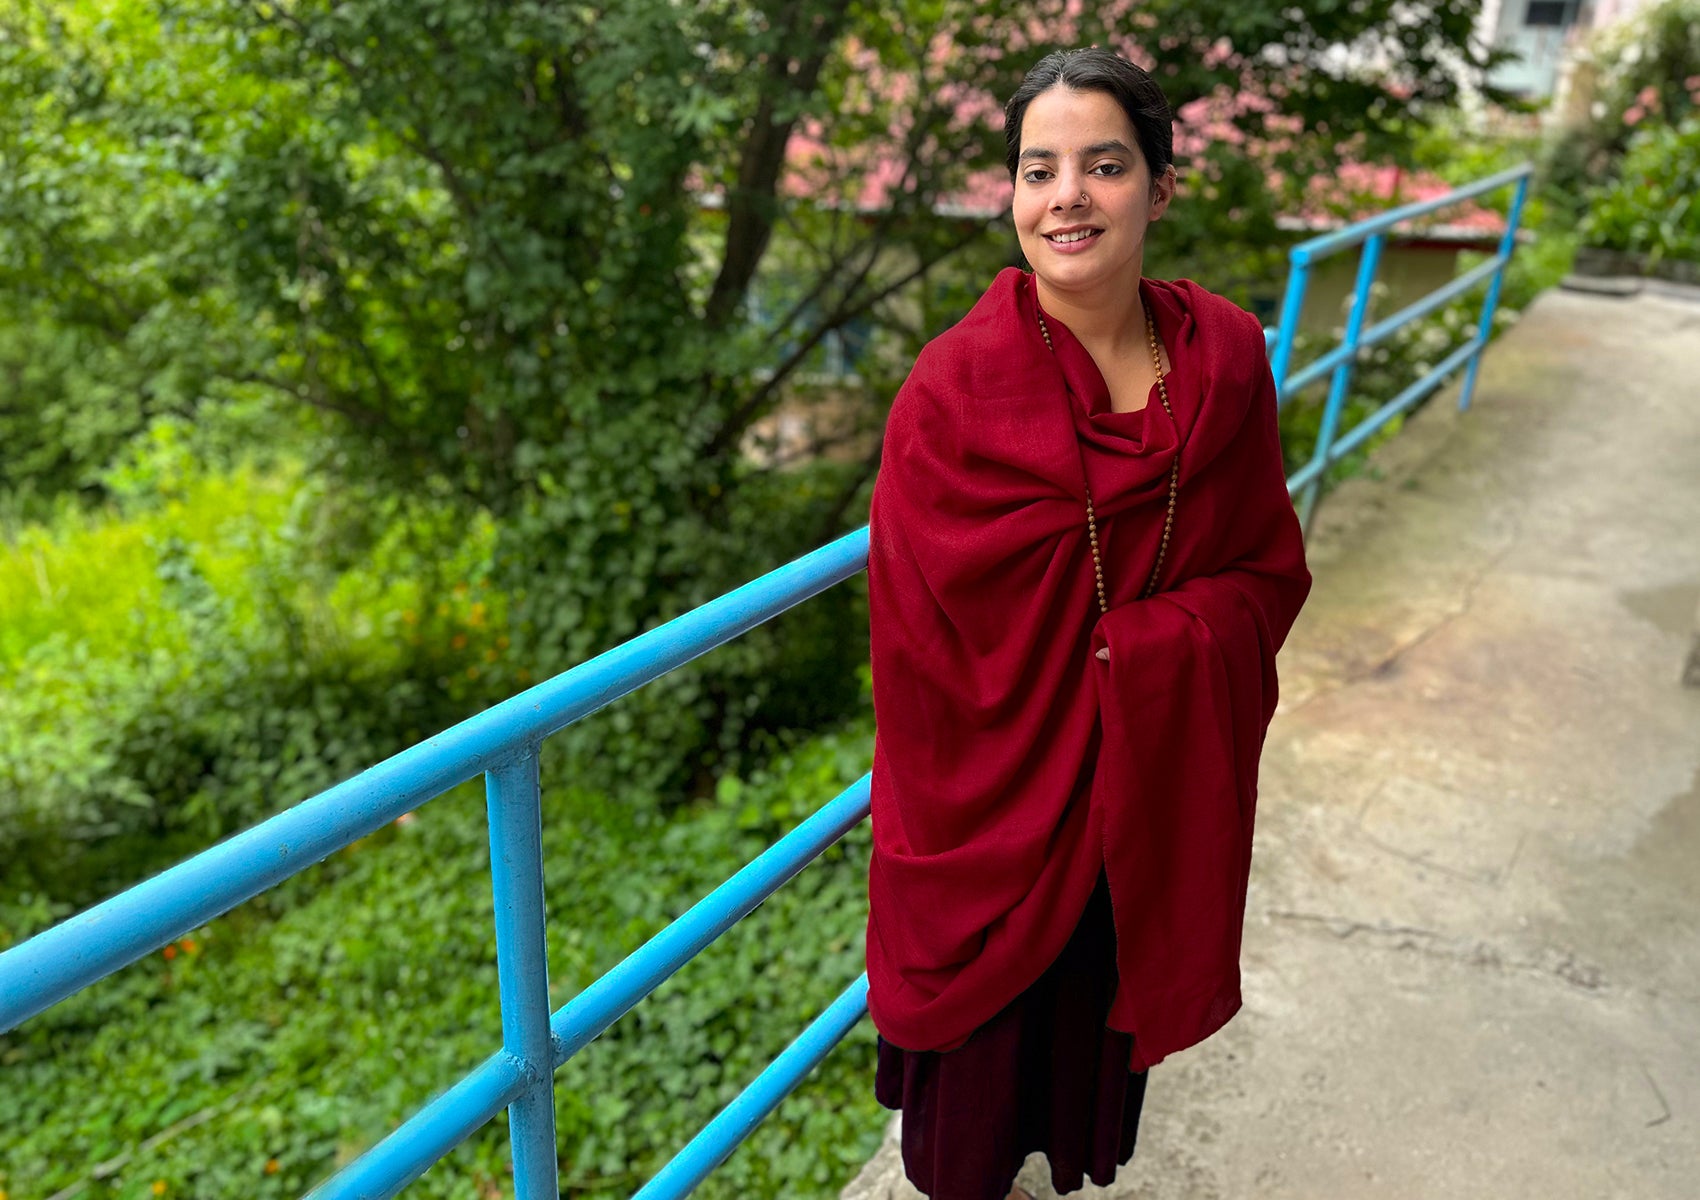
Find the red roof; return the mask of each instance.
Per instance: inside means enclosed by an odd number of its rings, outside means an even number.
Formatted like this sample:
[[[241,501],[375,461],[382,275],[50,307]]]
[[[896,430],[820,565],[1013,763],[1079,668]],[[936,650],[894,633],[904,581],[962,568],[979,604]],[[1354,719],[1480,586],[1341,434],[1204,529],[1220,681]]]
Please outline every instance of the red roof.
[[[850,148],[831,148],[823,141],[819,121],[805,123],[793,135],[787,149],[788,170],[781,184],[784,194],[871,213],[888,208],[895,192],[913,190],[913,182],[905,178],[904,128],[889,129],[887,137]],[[1335,172],[1312,179],[1303,208],[1282,218],[1283,227],[1308,230],[1330,230],[1403,204],[1441,197],[1452,187],[1433,173],[1408,171],[1398,166],[1348,162]],[[1275,114],[1270,100],[1244,91],[1235,96],[1224,92],[1189,103],[1177,114],[1175,137],[1177,157],[1185,159],[1212,142],[1245,145],[1247,135],[1231,118],[1250,110],[1264,112],[1271,142],[1297,132],[1297,119]],[[938,211],[988,219],[1006,211],[1014,189],[1002,166],[969,173],[934,206]],[[1503,234],[1505,218],[1493,210],[1466,201],[1434,215],[1419,228],[1430,238],[1475,241]],[[991,97],[964,89],[953,104],[952,127],[1001,125],[1000,106]],[[883,93],[883,100],[901,100],[915,85],[907,76],[884,76],[871,52],[859,76],[865,95]],[[1209,198],[1209,179],[1183,179]],[[1271,185],[1280,183],[1279,173],[1270,171]]]

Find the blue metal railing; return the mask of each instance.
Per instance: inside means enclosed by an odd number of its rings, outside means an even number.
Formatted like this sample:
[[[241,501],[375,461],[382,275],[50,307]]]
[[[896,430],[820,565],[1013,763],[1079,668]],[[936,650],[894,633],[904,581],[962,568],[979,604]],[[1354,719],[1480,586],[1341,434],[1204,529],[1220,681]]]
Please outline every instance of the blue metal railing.
[[[642,685],[857,573],[867,565],[868,531],[865,527],[414,746],[0,955],[0,1034],[477,775],[486,777],[503,1041],[498,1050],[312,1194],[320,1198],[391,1197],[507,1107],[517,1200],[559,1197],[552,1078],[559,1067],[864,818],[869,812],[869,778],[856,782],[556,1012],[548,1011],[538,749],[543,739]],[[1296,246],[1280,326],[1265,333],[1281,400],[1334,372],[1315,456],[1289,479],[1289,494],[1303,490],[1306,517],[1325,469],[1469,362],[1461,407],[1467,407],[1526,194],[1531,169],[1525,166]],[[1366,330],[1369,293],[1386,233],[1402,221],[1513,183],[1517,189],[1498,256]],[[859,978],[637,1194],[637,1200],[675,1200],[698,1185],[853,1027],[866,1010],[866,975]],[[1357,355],[1451,298],[1492,278],[1476,335],[1425,376],[1344,435],[1336,430]],[[1291,376],[1286,375],[1312,262],[1357,243],[1364,246],[1355,298],[1342,344]]]
[[[1441,386],[1460,366],[1469,365],[1460,397],[1460,409],[1468,409],[1473,395],[1481,353],[1489,339],[1506,269],[1511,260],[1533,170],[1531,164],[1522,164],[1426,201],[1410,204],[1296,245],[1289,251],[1290,271],[1277,329],[1265,335],[1271,347],[1271,366],[1281,404],[1330,373],[1332,377],[1312,459],[1289,479],[1289,494],[1299,493],[1300,518],[1308,528],[1326,471],[1387,424]],[[1371,293],[1388,233],[1398,226],[1447,207],[1507,187],[1515,188],[1496,255],[1366,329]],[[1354,366],[1363,352],[1391,337],[1397,331],[1484,283],[1489,284],[1474,336],[1456,348],[1435,367],[1343,434],[1337,428],[1351,387]],[[1355,246],[1362,246],[1353,298],[1341,344],[1289,375],[1296,336],[1314,263]]]
[[[865,527],[486,711],[0,954],[0,1033],[479,774],[487,780],[503,1047],[313,1194],[322,1197],[390,1197],[502,1110],[509,1108],[516,1194],[522,1200],[558,1196],[552,1082],[556,1069],[868,814],[866,778],[839,796],[554,1014],[548,1012],[537,755],[542,738],[860,571],[866,565],[868,536]],[[848,1008],[865,1008],[865,981],[859,980],[732,1105],[733,1120],[770,1109],[818,1060]],[[737,1140],[704,1147],[701,1136],[645,1190],[653,1198],[682,1195],[736,1146]]]

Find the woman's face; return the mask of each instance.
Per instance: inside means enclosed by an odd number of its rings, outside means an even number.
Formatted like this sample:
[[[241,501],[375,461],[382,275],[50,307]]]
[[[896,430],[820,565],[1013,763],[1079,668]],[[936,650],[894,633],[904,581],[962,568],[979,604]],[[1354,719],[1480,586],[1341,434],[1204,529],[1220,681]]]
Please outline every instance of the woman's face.
[[[1023,118],[1013,211],[1020,246],[1039,280],[1055,293],[1080,295],[1106,287],[1129,288],[1140,278],[1146,229],[1163,214],[1175,189],[1172,169],[1154,181],[1129,118],[1115,98],[1103,92],[1072,90],[1059,84],[1033,98]]]

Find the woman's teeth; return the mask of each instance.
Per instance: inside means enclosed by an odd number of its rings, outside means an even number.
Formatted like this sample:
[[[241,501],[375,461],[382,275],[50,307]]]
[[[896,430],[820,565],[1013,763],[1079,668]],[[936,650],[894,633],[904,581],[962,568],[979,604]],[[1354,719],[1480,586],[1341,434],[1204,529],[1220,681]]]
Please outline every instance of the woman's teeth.
[[[1058,243],[1071,243],[1081,241],[1102,231],[1096,230],[1082,230],[1069,233],[1056,235],[1048,235],[1048,240]]]

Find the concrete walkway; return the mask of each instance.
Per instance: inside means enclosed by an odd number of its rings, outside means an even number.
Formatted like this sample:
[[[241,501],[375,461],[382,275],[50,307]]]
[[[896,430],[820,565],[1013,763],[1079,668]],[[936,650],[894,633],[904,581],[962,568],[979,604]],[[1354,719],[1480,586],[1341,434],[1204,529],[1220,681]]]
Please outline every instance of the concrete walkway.
[[[1473,413],[1458,416],[1452,387],[1377,455],[1373,470],[1325,500],[1310,545],[1317,587],[1282,656],[1283,702],[1267,743],[1244,955],[1246,1007],[1221,1035],[1153,1070],[1138,1153],[1113,1186],[1077,1194],[1155,1200],[1397,1197],[1690,1200],[1700,1195],[1700,691],[1680,685],[1700,594],[1700,297],[1646,294],[1619,300],[1551,291],[1486,356]],[[891,1139],[846,1194],[858,1200],[912,1198]],[[1020,1179],[1040,1200],[1053,1196],[1042,1158],[1032,1158]]]

